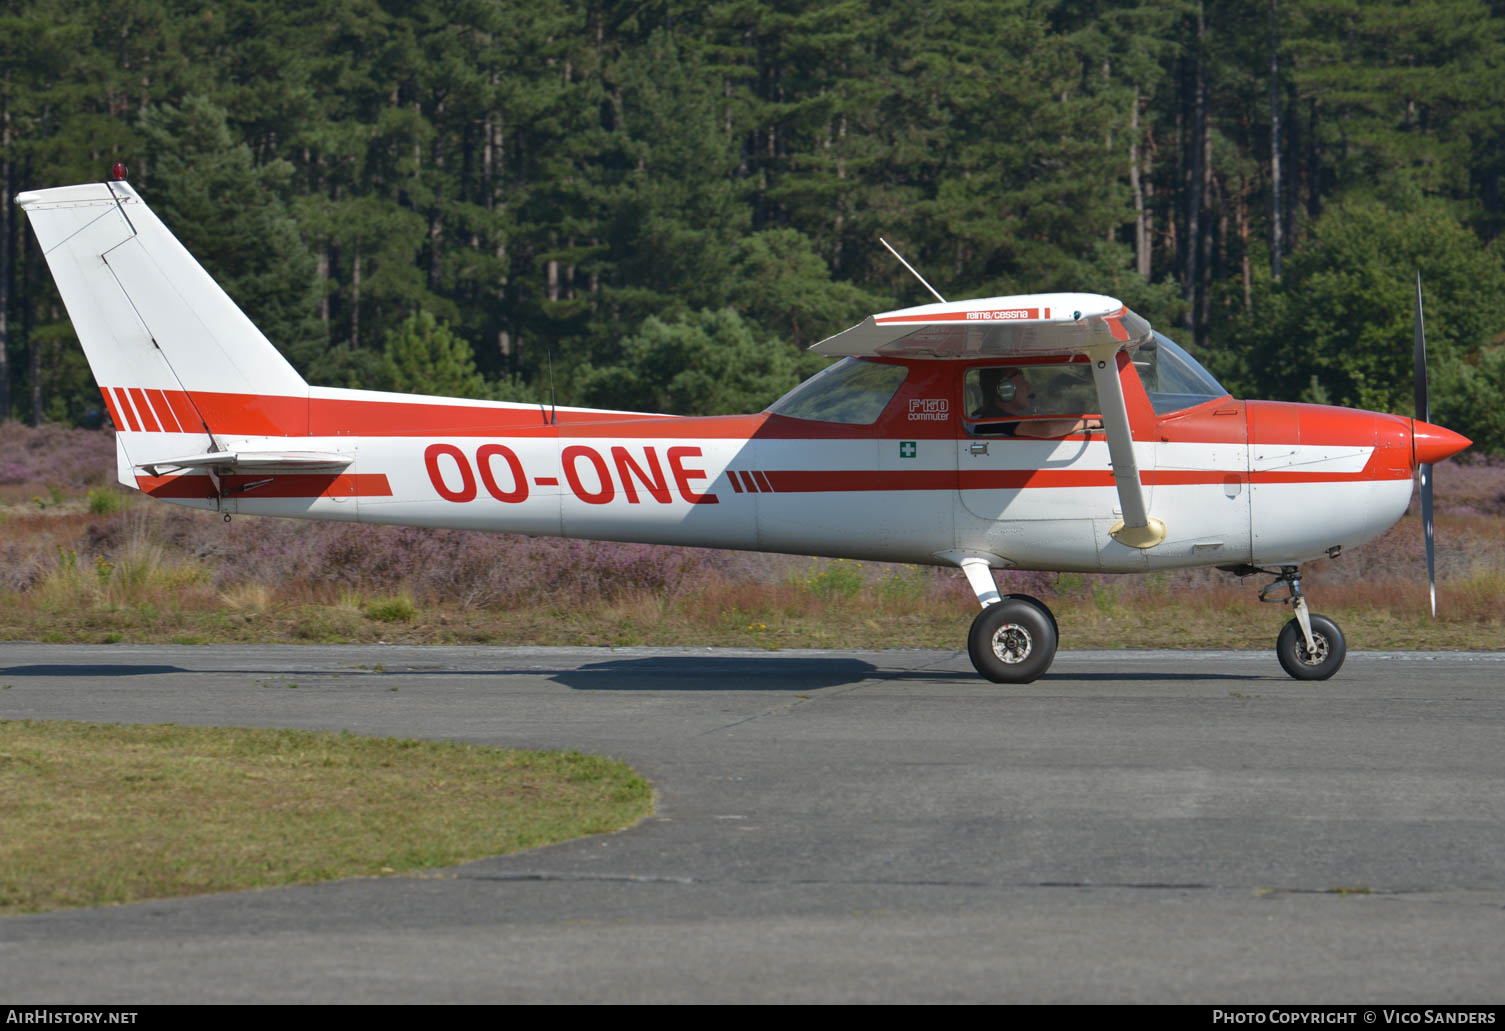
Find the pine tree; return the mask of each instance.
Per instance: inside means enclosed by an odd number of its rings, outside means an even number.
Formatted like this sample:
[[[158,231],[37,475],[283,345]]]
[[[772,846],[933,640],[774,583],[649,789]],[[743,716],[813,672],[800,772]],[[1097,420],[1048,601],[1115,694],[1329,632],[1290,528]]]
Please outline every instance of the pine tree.
[[[255,166],[249,146],[231,139],[224,110],[203,97],[190,96],[179,106],[161,103],[145,111],[140,130],[153,159],[148,200],[161,219],[293,365],[308,369],[326,345],[316,315],[318,297],[314,257],[302,240],[281,194],[293,170],[283,161]]]
[[[388,332],[373,388],[377,389],[451,397],[489,398],[494,392],[476,369],[470,344],[453,334],[447,325],[438,321],[428,311],[412,314],[400,327]]]

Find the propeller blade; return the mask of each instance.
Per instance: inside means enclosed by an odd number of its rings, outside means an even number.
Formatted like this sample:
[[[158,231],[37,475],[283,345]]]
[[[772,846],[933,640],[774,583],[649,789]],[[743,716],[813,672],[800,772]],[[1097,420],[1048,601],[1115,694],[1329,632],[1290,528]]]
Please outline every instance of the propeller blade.
[[[1421,277],[1418,269],[1416,285],[1414,356],[1414,382],[1415,418],[1417,422],[1429,423],[1430,419]],[[1436,618],[1435,529],[1433,513],[1433,467],[1431,463],[1419,463],[1418,470],[1430,597],[1431,616]]]
[[[1414,340],[1414,362],[1415,418],[1421,422],[1431,422],[1430,418],[1425,346],[1421,275],[1418,269],[1416,283],[1416,298],[1414,322],[1415,335]]]
[[[1436,619],[1436,589],[1433,505],[1433,466],[1429,462],[1418,467],[1420,483],[1422,515],[1424,530],[1428,579],[1429,583],[1431,616]]]

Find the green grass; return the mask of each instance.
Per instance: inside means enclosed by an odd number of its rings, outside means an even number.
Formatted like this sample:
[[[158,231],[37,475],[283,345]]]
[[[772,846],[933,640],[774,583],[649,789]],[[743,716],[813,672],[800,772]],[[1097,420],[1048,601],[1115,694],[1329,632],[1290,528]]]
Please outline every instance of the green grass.
[[[405,623],[417,619],[418,611],[411,597],[401,595],[394,597],[375,600],[367,604],[364,611],[367,618],[381,622],[394,623]]]
[[[345,877],[389,875],[452,864],[628,827],[652,812],[652,787],[623,763],[578,753],[526,752],[459,744],[280,730],[0,721],[0,915],[122,903],[146,899],[313,882]]]

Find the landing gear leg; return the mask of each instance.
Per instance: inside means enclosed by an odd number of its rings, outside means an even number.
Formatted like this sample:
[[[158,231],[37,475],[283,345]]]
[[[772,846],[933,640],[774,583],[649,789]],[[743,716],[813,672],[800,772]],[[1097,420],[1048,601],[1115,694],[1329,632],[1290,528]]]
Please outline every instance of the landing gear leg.
[[[1292,678],[1304,680],[1322,680],[1333,676],[1341,667],[1346,656],[1346,643],[1338,625],[1327,617],[1310,612],[1301,590],[1299,566],[1283,566],[1275,580],[1260,591],[1259,601],[1283,604],[1290,601],[1295,617],[1287,623],[1278,636],[1276,648],[1278,661]],[[1288,590],[1286,597],[1271,597],[1267,595],[1283,586]]]
[[[969,656],[980,675],[996,683],[1028,683],[1043,675],[1053,662],[1058,642],[1058,631],[1054,616],[1042,602],[1028,595],[1014,594],[999,596],[991,571],[983,561],[968,561],[962,566],[983,608],[972,623],[968,641]]]

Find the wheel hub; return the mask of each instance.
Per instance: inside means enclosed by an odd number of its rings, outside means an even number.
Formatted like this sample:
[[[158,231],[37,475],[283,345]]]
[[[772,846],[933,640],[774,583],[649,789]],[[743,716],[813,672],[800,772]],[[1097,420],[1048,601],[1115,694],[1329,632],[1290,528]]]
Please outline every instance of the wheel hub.
[[[1033,648],[1033,638],[1026,628],[1016,623],[1007,623],[1002,625],[994,632],[991,642],[992,651],[999,660],[1007,664],[1017,664],[1027,659]]]
[[[1326,636],[1314,630],[1312,634],[1315,649],[1309,652],[1304,641],[1298,639],[1296,646],[1296,654],[1299,661],[1305,665],[1312,666],[1317,666],[1325,662],[1329,654],[1329,645]]]

